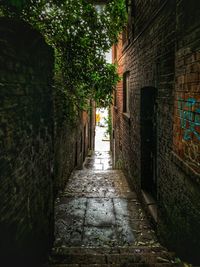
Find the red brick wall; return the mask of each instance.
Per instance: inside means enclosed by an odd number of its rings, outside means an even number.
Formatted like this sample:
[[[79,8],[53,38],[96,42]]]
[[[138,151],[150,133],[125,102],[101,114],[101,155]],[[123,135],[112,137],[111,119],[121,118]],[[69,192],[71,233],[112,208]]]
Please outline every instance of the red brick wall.
[[[123,70],[124,58],[122,54],[122,35],[119,35],[119,40],[117,45],[113,46],[112,51],[112,59],[113,63],[116,63],[118,67],[117,70],[119,75],[121,79],[120,82],[118,82],[114,96],[114,100],[113,111],[113,127],[115,139],[115,152],[116,150],[115,158],[116,168],[120,167],[122,157],[121,156],[122,152],[122,148],[123,128],[122,114],[123,112],[123,79],[122,81],[123,74]]]
[[[176,77],[175,101],[174,108],[173,144],[174,152],[190,166],[196,172],[200,173],[200,52],[194,52],[189,49],[183,49],[178,51],[176,57],[176,68],[179,70]]]
[[[200,192],[199,188],[200,180],[199,159],[200,145],[199,136],[200,132],[199,121],[200,83],[199,79],[200,25],[199,17],[200,11],[200,1],[175,0],[161,1],[154,0],[150,1],[136,0],[134,8],[130,38],[122,47],[120,35],[118,49],[118,72],[122,75],[125,71],[130,71],[130,119],[123,112],[122,80],[117,87],[117,97],[116,106],[113,110],[115,135],[116,160],[121,162],[130,180],[139,193],[141,192],[141,104],[141,88],[157,88],[157,110],[156,115],[157,119],[156,158],[157,184],[158,224],[157,230],[161,241],[173,249],[183,257],[194,262],[200,261],[198,248],[200,247],[200,221]]]

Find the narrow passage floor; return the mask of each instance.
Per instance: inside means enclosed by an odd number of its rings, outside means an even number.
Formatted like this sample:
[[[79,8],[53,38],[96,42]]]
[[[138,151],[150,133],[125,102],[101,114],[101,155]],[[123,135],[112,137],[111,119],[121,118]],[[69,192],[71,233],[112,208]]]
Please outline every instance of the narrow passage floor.
[[[136,266],[149,266],[153,267],[158,266],[183,266],[176,262],[173,254],[166,251],[158,242],[154,232],[150,226],[135,193],[130,188],[121,170],[112,170],[112,161],[109,152],[99,151],[92,156],[87,158],[83,170],[75,170],[72,174],[63,193],[59,197],[56,202],[55,214],[56,218],[55,231],[55,241],[52,256],[52,266],[67,267],[102,267],[111,266],[115,267]]]

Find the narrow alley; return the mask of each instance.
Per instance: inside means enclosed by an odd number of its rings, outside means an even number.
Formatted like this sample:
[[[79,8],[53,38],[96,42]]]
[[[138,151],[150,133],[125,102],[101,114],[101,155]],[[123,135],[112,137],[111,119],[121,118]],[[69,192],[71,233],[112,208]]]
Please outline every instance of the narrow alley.
[[[0,267],[174,267],[200,267],[200,1],[193,0],[0,0],[0,207]]]
[[[109,149],[109,142],[102,139],[105,128],[96,127],[96,148],[101,151],[95,151],[93,155],[87,157],[84,166],[82,170],[75,170],[68,181],[64,191],[56,201],[55,214],[56,218],[55,233],[55,241],[52,256],[52,266],[57,267],[79,267],[94,267],[111,266],[115,267],[152,266],[150,267],[159,266],[163,267],[172,266],[182,266],[177,263],[173,253],[170,253],[159,244],[154,233],[136,196],[135,192],[131,190],[122,171],[120,170],[112,170],[112,160]]]

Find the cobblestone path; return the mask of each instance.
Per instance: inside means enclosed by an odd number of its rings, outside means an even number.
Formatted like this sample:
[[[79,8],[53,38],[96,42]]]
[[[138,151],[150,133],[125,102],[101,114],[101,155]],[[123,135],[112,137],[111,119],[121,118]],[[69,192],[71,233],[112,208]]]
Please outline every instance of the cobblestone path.
[[[179,263],[175,263],[174,255],[166,251],[158,242],[154,232],[151,228],[147,220],[140,204],[137,199],[136,194],[130,189],[122,171],[118,170],[112,170],[112,161],[109,152],[102,152],[97,152],[91,157],[87,157],[83,170],[77,170],[73,172],[68,182],[64,191],[59,197],[56,202],[55,214],[56,218],[55,231],[55,241],[52,256],[52,263],[48,266],[61,267],[106,267],[111,266],[115,267],[144,266],[156,267],[179,266],[183,266]]]

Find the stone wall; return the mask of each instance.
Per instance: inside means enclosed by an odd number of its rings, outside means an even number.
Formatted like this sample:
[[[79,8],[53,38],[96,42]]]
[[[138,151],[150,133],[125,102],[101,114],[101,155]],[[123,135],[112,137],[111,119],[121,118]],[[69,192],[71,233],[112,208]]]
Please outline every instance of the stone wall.
[[[117,54],[123,53],[119,62],[119,74],[130,71],[130,114],[123,113],[123,82],[118,84],[115,103],[113,110],[114,121],[116,161],[119,156],[123,166],[127,172],[132,185],[141,193],[141,189],[145,189],[142,184],[142,147],[143,147],[141,131],[143,123],[141,115],[142,108],[141,93],[144,89],[150,90],[154,88],[157,92],[155,104],[155,116],[154,120],[156,127],[154,134],[156,138],[155,147],[155,156],[154,169],[156,180],[155,196],[158,207],[158,220],[157,228],[160,239],[172,249],[176,250],[180,256],[194,262],[200,262],[198,254],[200,235],[197,229],[200,229],[200,202],[199,175],[200,171],[199,164],[199,153],[200,145],[199,136],[200,132],[199,121],[199,42],[200,27],[198,18],[199,8],[197,1],[149,1],[135,0],[133,10],[130,14],[128,35],[122,47],[118,46]]]
[[[1,172],[0,185],[0,194],[1,198],[0,209],[0,257],[1,263],[5,262],[1,259],[5,256],[7,264],[12,258],[15,262],[17,257],[25,257],[29,259],[35,259],[38,257],[44,257],[52,243],[53,237],[53,135],[53,107],[52,86],[51,88],[53,73],[53,54],[51,49],[47,45],[39,33],[32,29],[29,25],[22,22],[1,18],[0,21],[0,136],[0,168]]]

